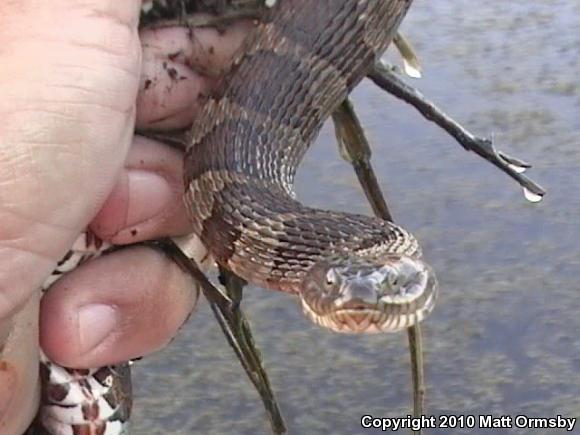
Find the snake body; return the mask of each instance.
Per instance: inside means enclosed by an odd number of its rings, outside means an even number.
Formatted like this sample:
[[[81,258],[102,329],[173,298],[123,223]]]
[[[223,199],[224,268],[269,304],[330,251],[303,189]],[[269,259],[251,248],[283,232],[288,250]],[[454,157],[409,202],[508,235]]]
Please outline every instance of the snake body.
[[[365,332],[396,331],[421,321],[431,310],[435,302],[436,284],[433,272],[420,258],[421,252],[416,239],[405,230],[391,223],[367,216],[340,213],[306,207],[295,200],[293,189],[295,173],[305,153],[316,137],[324,121],[358,83],[391,41],[412,0],[282,0],[268,12],[247,41],[216,94],[209,99],[202,114],[193,126],[191,142],[185,157],[186,201],[195,232],[219,264],[252,283],[271,289],[299,294],[305,313],[316,323],[340,332]]]
[[[40,409],[34,422],[25,435],[120,435],[128,433],[128,424],[132,403],[132,390],[129,364],[126,363],[90,369],[77,369],[62,367],[51,361],[41,352],[40,376],[42,385]],[[56,268],[43,284],[44,291],[63,275],[84,263],[107,252],[112,247],[98,238],[88,229],[75,242],[71,249],[59,263]]]
[[[332,111],[362,79],[369,68],[391,41],[412,0],[268,0],[269,8],[246,41],[215,94],[211,96],[191,131],[191,140],[184,159],[186,200],[195,232],[218,263],[253,284],[299,295],[306,315],[316,323],[339,332],[368,332],[395,331],[419,322],[432,310],[436,296],[436,281],[431,269],[420,259],[421,251],[415,237],[394,224],[366,216],[313,209],[296,202],[293,190],[295,173],[305,153]],[[131,400],[129,372],[127,364],[90,370],[65,369],[45,359],[42,371],[43,399],[37,424],[30,433],[69,435],[119,435],[127,432]],[[46,284],[50,284],[58,275],[107,249],[88,232],[83,235]],[[246,0],[153,0],[144,3],[143,18],[151,20],[180,5],[235,3]]]

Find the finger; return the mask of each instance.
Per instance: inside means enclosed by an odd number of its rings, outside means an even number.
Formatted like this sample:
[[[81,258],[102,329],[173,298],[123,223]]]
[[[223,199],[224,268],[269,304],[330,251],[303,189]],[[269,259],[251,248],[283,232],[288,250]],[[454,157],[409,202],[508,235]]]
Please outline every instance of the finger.
[[[215,78],[220,76],[228,69],[234,54],[238,49],[252,26],[249,20],[239,20],[221,31],[211,28],[198,28],[190,29],[182,28],[146,29],[141,32],[141,39],[143,47],[143,70],[138,100],[137,129],[173,129],[189,126],[205,101],[205,96],[209,94],[216,82]]]
[[[176,150],[160,143],[137,135],[133,143],[126,163],[111,194],[91,224],[91,229],[101,238],[116,244],[124,244],[167,236],[183,235],[192,231],[183,200],[184,190],[182,175],[183,169],[182,154]]]
[[[140,62],[137,26],[140,1],[105,2],[101,0],[36,2],[38,1],[0,1],[0,66],[0,164],[0,320],[16,311],[38,287],[92,216],[109,192],[114,175],[121,166],[132,135]]]
[[[38,311],[38,297],[32,297],[22,310],[9,321],[0,322],[0,432],[4,434],[23,434],[35,414],[38,400],[38,338],[37,333]]]
[[[54,284],[42,300],[40,322],[41,344],[48,357],[61,365],[83,368],[103,366],[138,357],[156,351],[167,344],[187,318],[195,305],[198,295],[191,278],[170,260],[159,252],[142,246],[123,250],[101,257],[66,275]]]
[[[214,77],[222,75],[229,67],[234,54],[239,50],[242,42],[254,25],[252,20],[242,19],[234,21],[227,26],[223,26],[218,29],[214,27],[196,27],[192,28],[178,27],[151,29],[143,29],[140,34],[144,53],[155,58],[167,60],[173,60],[186,65],[206,76]]]

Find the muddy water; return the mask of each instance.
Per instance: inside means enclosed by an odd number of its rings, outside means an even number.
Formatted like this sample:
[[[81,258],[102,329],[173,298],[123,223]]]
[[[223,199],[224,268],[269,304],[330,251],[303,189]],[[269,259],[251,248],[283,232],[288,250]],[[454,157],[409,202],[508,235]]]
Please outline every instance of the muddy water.
[[[535,163],[531,175],[548,189],[548,195],[540,205],[526,202],[518,185],[488,163],[467,152],[411,108],[364,82],[354,94],[356,106],[374,145],[373,160],[397,221],[416,234],[439,277],[442,294],[435,312],[424,325],[428,414],[563,416],[580,417],[580,198],[580,31],[580,3],[573,0],[491,0],[417,1],[403,27],[423,59],[425,78],[413,83],[470,129],[482,135],[492,135],[500,149]],[[247,290],[244,303],[292,434],[364,434],[359,424],[361,415],[404,416],[410,411],[410,378],[405,335],[351,337],[336,335],[314,327],[304,318],[294,298],[253,288]],[[262,406],[225,341],[205,302],[179,336],[166,350],[136,365],[135,433],[140,434],[268,434]],[[300,170],[297,191],[306,204],[370,213],[350,167],[339,159],[329,125]],[[485,434],[530,433],[525,429],[489,430]],[[435,430],[428,433],[481,433],[477,430]]]

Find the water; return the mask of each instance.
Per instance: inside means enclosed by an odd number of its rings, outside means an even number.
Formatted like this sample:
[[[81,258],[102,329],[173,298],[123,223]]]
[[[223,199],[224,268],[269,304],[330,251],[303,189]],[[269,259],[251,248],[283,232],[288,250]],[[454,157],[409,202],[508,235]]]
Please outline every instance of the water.
[[[472,153],[468,153],[434,125],[422,119],[415,110],[365,83],[354,93],[356,107],[374,145],[373,161],[396,220],[417,235],[440,280],[441,294],[437,308],[424,325],[428,413],[478,414],[580,417],[580,240],[578,220],[580,216],[580,79],[580,3],[574,0],[417,1],[403,28],[421,56],[424,78],[413,83],[477,135],[489,137],[493,133],[497,148],[534,164],[527,174],[549,190],[542,203],[530,204],[514,181]],[[410,377],[405,334],[356,337],[336,335],[309,324],[293,297],[251,288],[243,301],[291,434],[363,434],[359,424],[362,415],[387,416],[406,415],[410,410]],[[136,401],[135,434],[264,434],[269,432],[260,401],[228,347],[206,303],[201,303],[186,327],[168,349],[135,365]],[[370,213],[352,170],[340,159],[329,125],[299,171],[298,198],[311,205]],[[490,429],[485,434],[532,433],[523,429]],[[451,433],[481,433],[481,430],[455,430]],[[437,435],[452,431],[430,430]],[[534,433],[555,433],[545,429]]]
[[[524,186],[523,190],[524,196],[529,202],[534,203],[540,202],[543,198],[543,196],[532,192],[526,188]]]

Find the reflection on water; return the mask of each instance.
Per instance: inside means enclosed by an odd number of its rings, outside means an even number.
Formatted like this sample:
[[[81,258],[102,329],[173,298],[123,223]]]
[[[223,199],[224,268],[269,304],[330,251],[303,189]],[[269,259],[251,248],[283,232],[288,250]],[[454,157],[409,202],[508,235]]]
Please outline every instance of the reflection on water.
[[[415,233],[424,246],[425,256],[437,270],[441,286],[439,305],[424,326],[428,387],[428,412],[435,413],[552,416],[580,416],[580,296],[580,247],[578,225],[580,214],[580,80],[576,77],[580,67],[580,3],[573,1],[417,1],[403,28],[421,54],[425,77],[415,85],[477,134],[493,135],[499,148],[535,164],[529,174],[548,189],[548,194],[539,205],[525,201],[520,187],[488,163],[467,152],[413,110],[365,83],[355,93],[356,106],[374,144],[374,160],[396,220]],[[406,415],[410,408],[410,379],[405,335],[351,337],[336,335],[311,325],[303,316],[296,301],[290,296],[249,288],[244,305],[266,360],[266,364],[292,434],[340,433],[362,433],[359,423],[361,415],[389,416]],[[136,365],[135,434],[200,433],[247,434],[268,433],[262,406],[222,336],[206,304],[202,303],[181,335],[165,351]],[[339,159],[329,126],[300,169],[298,196],[308,204],[343,210],[369,211],[351,169]],[[500,433],[528,433],[514,428]]]

